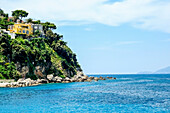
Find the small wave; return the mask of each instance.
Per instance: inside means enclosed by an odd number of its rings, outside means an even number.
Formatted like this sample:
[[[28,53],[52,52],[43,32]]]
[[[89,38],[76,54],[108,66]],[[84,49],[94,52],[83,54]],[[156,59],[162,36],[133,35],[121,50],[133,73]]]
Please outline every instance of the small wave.
[[[139,80],[137,81],[133,81],[136,82],[151,82],[155,80]]]
[[[118,78],[121,80],[132,80],[132,78]]]
[[[170,86],[170,84],[166,83],[162,83],[158,84],[159,83],[154,83],[152,84],[146,84],[146,86],[168,86],[166,87]]]

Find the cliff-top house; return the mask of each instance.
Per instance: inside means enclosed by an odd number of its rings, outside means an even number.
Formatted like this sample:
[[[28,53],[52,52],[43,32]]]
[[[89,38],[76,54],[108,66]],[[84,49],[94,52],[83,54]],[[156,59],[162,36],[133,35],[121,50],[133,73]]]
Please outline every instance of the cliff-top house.
[[[8,25],[8,31],[11,33],[9,33],[13,39],[14,38],[16,37],[11,35],[12,34],[18,34],[22,35],[23,34],[27,36],[33,35],[36,31],[37,30],[43,35],[44,34],[43,30],[43,26],[40,24],[25,23],[21,22],[19,19],[16,21],[18,22],[13,25]]]

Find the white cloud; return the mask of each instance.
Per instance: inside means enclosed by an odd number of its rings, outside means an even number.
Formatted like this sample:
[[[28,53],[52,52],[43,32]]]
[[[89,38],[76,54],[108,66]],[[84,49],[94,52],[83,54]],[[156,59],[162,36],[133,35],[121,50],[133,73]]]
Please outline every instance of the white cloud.
[[[30,13],[30,17],[32,17],[36,19],[41,19],[45,20],[52,21],[60,25],[80,24],[95,23],[99,23],[108,25],[113,26],[118,26],[127,23],[135,27],[137,27],[150,30],[157,30],[170,33],[170,1],[168,0],[123,0],[119,2],[114,2],[112,3],[107,0],[1,0],[0,3],[0,7],[6,11],[10,12],[9,11],[17,9],[23,9],[29,12]]]

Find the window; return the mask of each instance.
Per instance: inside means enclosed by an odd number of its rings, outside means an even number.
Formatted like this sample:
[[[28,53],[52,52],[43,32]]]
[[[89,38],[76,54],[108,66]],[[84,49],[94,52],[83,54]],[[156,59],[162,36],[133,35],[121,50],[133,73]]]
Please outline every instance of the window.
[[[25,30],[23,30],[23,33],[25,33]]]
[[[27,29],[26,34],[29,34],[29,31]]]
[[[28,29],[28,26],[22,26],[20,27]]]
[[[39,27],[35,26],[33,27],[36,29]]]

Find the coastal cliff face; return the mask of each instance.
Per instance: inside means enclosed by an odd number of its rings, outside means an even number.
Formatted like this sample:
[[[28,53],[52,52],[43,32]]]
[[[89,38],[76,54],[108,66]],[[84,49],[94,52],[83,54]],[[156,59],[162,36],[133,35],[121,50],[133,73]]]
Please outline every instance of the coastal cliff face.
[[[82,70],[76,59],[76,54],[72,52],[72,51],[67,45],[67,43],[62,40],[63,36],[53,32],[52,30],[57,28],[54,23],[46,22],[44,23],[39,20],[34,21],[30,18],[25,21],[22,20],[22,17],[25,17],[29,14],[23,10],[18,10],[12,11],[12,18],[7,15],[4,11],[0,9],[0,17],[1,15],[0,22],[0,79],[13,79],[17,80],[20,78],[25,78],[23,79],[29,78],[33,80],[42,79],[47,79],[47,75],[53,75],[53,77],[57,76],[63,78],[69,77],[70,78],[79,73],[77,72],[82,72]],[[10,33],[14,33],[15,37],[11,38]]]
[[[72,77],[78,73],[76,72],[81,72],[82,70],[80,66],[77,61],[76,56],[61,38],[61,36],[57,34],[53,37],[41,38],[35,38],[23,39],[22,37],[18,37],[15,39],[11,39],[11,37],[7,34],[1,33],[0,36],[0,79],[16,79],[16,80],[20,78],[43,79],[47,79],[47,75],[51,74],[54,76],[58,76],[63,78],[68,77]]]

